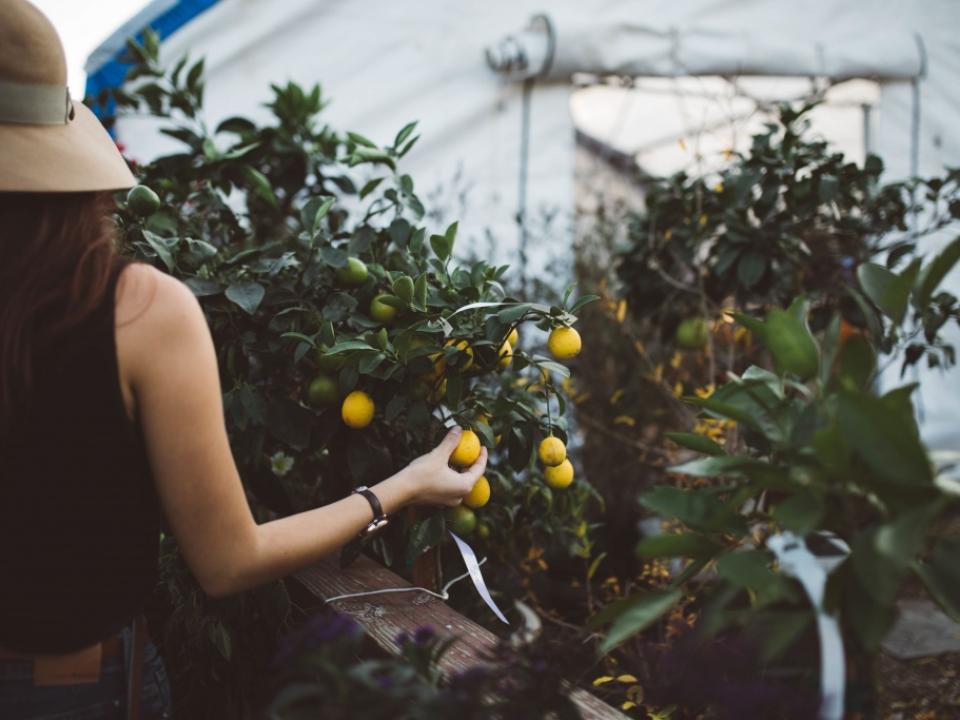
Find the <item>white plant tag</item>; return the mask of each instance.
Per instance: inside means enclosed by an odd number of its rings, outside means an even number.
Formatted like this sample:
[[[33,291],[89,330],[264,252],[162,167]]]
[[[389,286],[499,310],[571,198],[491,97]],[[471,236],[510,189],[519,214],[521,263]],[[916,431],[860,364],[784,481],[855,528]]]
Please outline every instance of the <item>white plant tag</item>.
[[[451,531],[448,530],[454,541],[464,561],[470,577],[480,596],[492,611],[502,622],[509,624],[509,622],[494,601],[491,596],[486,584],[474,551],[468,544]]]

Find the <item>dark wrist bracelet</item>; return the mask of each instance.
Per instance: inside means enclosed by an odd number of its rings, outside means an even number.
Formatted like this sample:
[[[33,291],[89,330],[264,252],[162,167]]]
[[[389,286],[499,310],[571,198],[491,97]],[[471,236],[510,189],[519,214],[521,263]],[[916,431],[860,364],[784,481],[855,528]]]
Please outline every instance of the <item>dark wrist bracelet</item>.
[[[362,495],[370,504],[374,516],[372,521],[359,533],[362,538],[379,530],[388,524],[389,520],[384,513],[381,503],[375,494],[366,486],[359,486],[353,490],[353,493]]]

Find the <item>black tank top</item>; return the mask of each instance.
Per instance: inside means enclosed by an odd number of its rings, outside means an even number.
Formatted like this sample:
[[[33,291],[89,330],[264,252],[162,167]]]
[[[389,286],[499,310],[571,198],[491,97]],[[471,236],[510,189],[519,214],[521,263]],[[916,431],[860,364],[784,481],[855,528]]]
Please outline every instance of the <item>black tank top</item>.
[[[116,282],[126,262],[117,258],[102,304],[49,352],[35,358],[34,389],[27,408],[15,416],[11,431],[0,442],[0,647],[27,653],[65,653],[87,647],[113,634],[138,613],[156,584],[160,522],[160,509],[140,433],[126,415],[118,374],[114,314]]]

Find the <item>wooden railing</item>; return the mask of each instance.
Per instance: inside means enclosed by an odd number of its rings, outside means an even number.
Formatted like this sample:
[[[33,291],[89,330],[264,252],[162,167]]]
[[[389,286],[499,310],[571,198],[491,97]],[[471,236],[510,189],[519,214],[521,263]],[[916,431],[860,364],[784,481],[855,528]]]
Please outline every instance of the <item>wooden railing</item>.
[[[398,651],[397,638],[403,631],[411,635],[417,628],[427,625],[432,626],[438,633],[456,637],[457,641],[441,660],[441,669],[447,675],[461,672],[480,663],[480,658],[497,644],[498,638],[491,632],[455,611],[444,602],[423,592],[403,592],[340,600],[334,603],[334,608],[353,617],[380,648],[393,654]],[[319,599],[386,588],[412,587],[409,582],[370,559],[362,556],[345,569],[340,569],[334,560],[325,561],[293,576],[307,591]],[[573,688],[570,695],[585,720],[626,720],[626,716],[585,690]]]

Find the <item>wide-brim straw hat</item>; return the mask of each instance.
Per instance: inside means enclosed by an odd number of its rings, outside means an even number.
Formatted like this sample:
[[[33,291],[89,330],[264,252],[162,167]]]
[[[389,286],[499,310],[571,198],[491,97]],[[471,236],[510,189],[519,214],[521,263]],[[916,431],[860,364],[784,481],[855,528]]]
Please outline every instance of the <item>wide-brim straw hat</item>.
[[[81,102],[72,100],[66,83],[66,65],[63,47],[56,30],[43,13],[26,0],[0,0],[0,192],[75,192],[124,189],[137,184],[116,145],[94,114]]]

